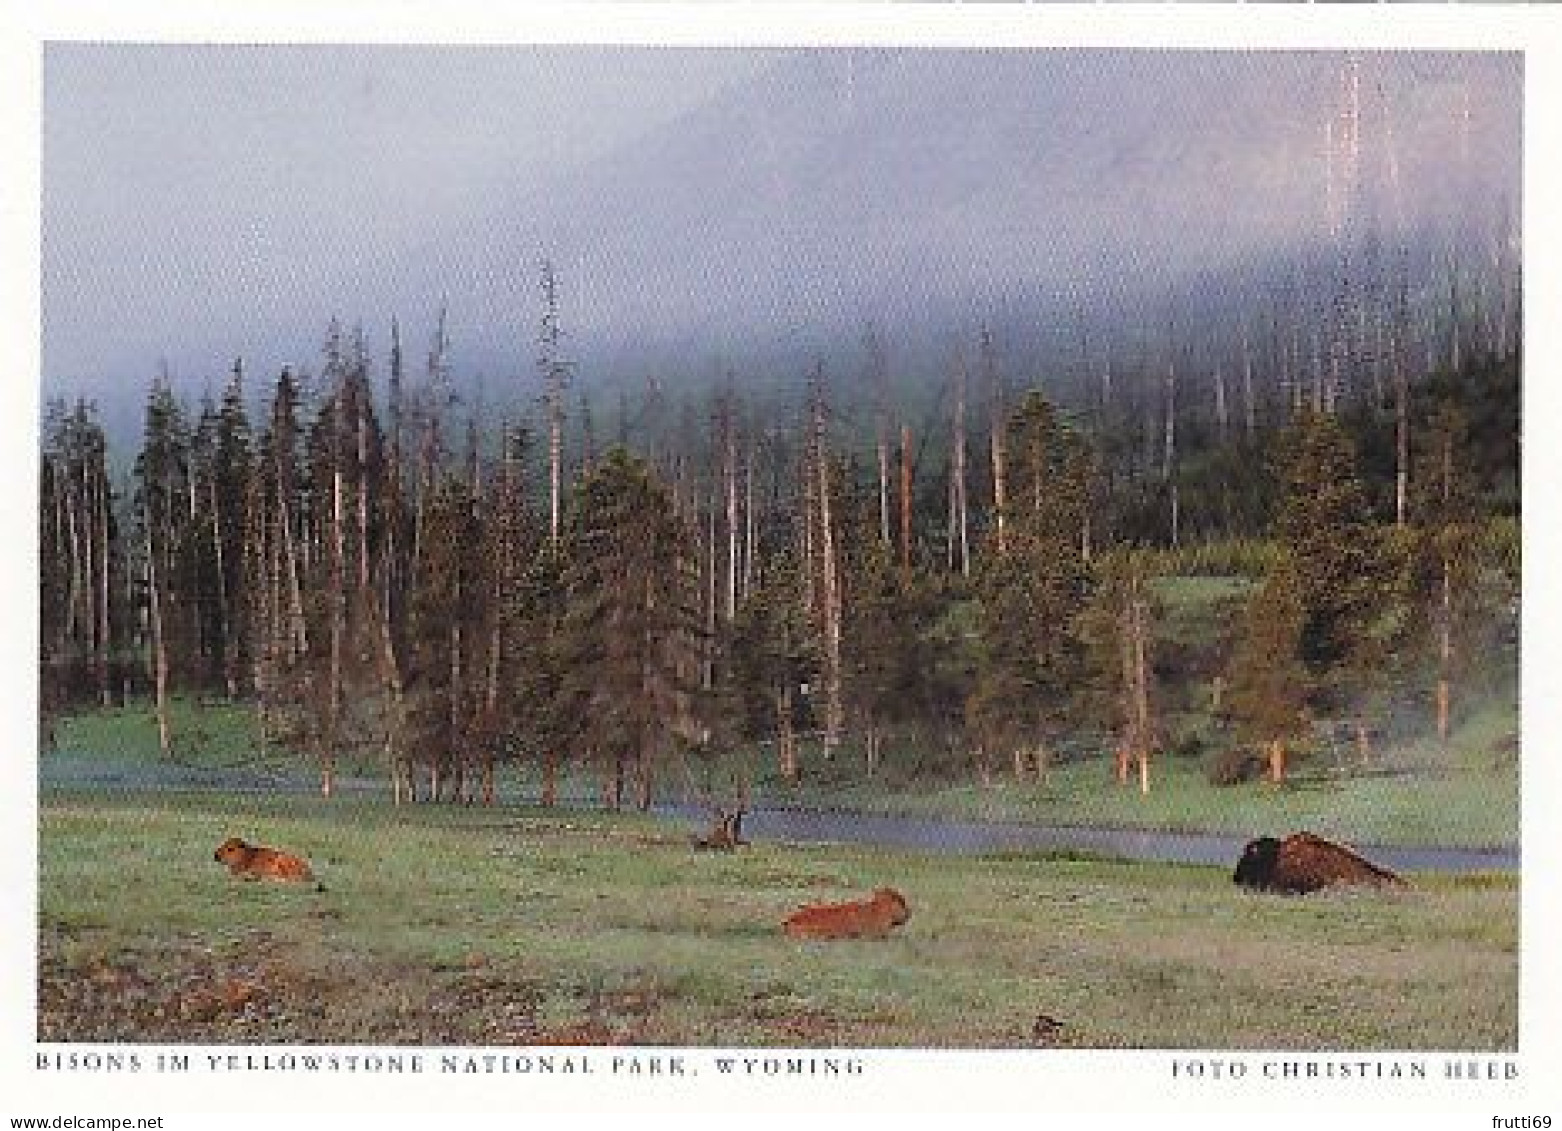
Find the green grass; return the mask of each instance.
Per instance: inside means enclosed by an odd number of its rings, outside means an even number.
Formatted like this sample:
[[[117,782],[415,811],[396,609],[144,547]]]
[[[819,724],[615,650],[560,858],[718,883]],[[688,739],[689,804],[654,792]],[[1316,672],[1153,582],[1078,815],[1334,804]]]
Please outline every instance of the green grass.
[[[247,768],[268,762],[260,748],[259,728],[250,709],[224,703],[204,704],[188,697],[175,697],[170,704],[170,731],[174,738],[173,762],[205,768]],[[60,717],[56,725],[56,743],[61,753],[86,752],[117,760],[137,762],[162,761],[155,714],[149,701]]]
[[[1332,775],[1321,768],[1303,769],[1283,788],[1260,782],[1220,788],[1209,785],[1201,764],[1166,757],[1152,764],[1150,793],[1141,795],[1136,781],[1118,786],[1106,758],[1054,766],[1043,781],[1017,781],[1007,775],[995,776],[991,783],[897,784],[850,775],[832,776],[816,755],[804,768],[813,775],[795,787],[769,786],[768,799],[804,806],[830,806],[854,811],[982,820],[1253,835],[1260,832],[1283,833],[1304,829],[1362,844],[1508,848],[1519,844],[1519,775],[1515,765],[1444,772]]]
[[[1378,752],[1367,771],[1348,763],[1337,768],[1325,753],[1299,765],[1291,782],[1279,790],[1264,782],[1217,788],[1208,783],[1201,759],[1162,757],[1153,762],[1150,794],[1116,784],[1105,750],[1051,767],[1045,781],[1016,781],[1001,768],[986,785],[969,772],[958,777],[919,771],[917,749],[890,742],[878,777],[865,777],[861,758],[849,744],[828,764],[815,745],[804,744],[804,779],[795,785],[778,780],[765,752],[753,756],[760,803],[922,816],[1250,835],[1307,829],[1355,843],[1512,848],[1519,838],[1519,769],[1516,759],[1493,756],[1494,743],[1517,730],[1516,710],[1492,705],[1461,723],[1447,752],[1429,738]],[[156,770],[205,772],[219,786],[228,772],[311,778],[314,769],[292,751],[259,749],[250,715],[241,707],[175,705],[174,726],[182,729],[174,765],[161,761],[151,714],[134,708],[62,718],[56,752],[46,755],[48,780],[68,783],[92,772],[123,770],[129,778]],[[534,766],[504,768],[499,778],[502,798],[537,798],[541,782]],[[567,799],[590,800],[597,785],[580,774],[565,774],[561,794]],[[342,771],[384,780],[382,766],[343,766]]]
[[[181,695],[170,698],[169,728],[172,739],[172,753],[165,758],[160,746],[156,714],[150,701],[131,701],[128,705],[61,716],[55,723],[55,751],[51,754],[62,767],[94,761],[105,764],[217,772],[237,772],[263,775],[314,774],[316,770],[291,748],[265,741],[254,710],[246,704],[218,700],[208,701]],[[338,774],[384,776],[383,762],[348,754],[337,765]]]
[[[1514,1048],[1517,1023],[1517,879],[1507,876],[1425,878],[1406,894],[1329,893],[1300,900],[1236,890],[1224,870],[1047,857],[951,858],[828,846],[756,845],[732,856],[691,853],[683,829],[647,818],[424,806],[397,809],[363,800],[185,795],[164,798],[49,789],[40,804],[40,1037],[53,1040],[120,1040],[528,1043],[626,1042],[664,1044],[983,1047],[1028,1045],[1039,1014],[1063,1021],[1059,1042],[1082,1047]],[[799,903],[855,896],[887,882],[906,892],[914,917],[885,942],[825,944],[787,940],[777,925]],[[211,859],[215,844],[232,833],[308,855],[328,890],[236,881]]]
[[[1232,627],[1227,619],[1234,610],[1239,612],[1258,584],[1250,578],[1231,576],[1179,576],[1157,578],[1153,584],[1154,593],[1162,602],[1166,627],[1174,636],[1196,635],[1203,639],[1214,639]]]

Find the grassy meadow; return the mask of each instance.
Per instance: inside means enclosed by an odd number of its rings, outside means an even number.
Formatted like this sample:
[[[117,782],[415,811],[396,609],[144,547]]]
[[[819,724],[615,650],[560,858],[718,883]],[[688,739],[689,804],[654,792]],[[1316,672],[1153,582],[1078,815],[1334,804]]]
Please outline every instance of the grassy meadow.
[[[495,809],[390,805],[385,770],[372,753],[337,766],[350,787],[328,803],[311,791],[312,769],[293,751],[265,746],[248,708],[181,697],[172,704],[173,758],[163,758],[147,703],[58,718],[53,749],[41,754],[39,1037],[46,1040],[507,1044],[620,1043],[779,1046],[1386,1048],[1512,1049],[1517,1045],[1518,874],[1419,875],[1407,893],[1338,892],[1294,900],[1236,890],[1228,870],[1047,855],[955,856],[853,846],[758,843],[732,855],[693,853],[687,825],[648,816],[531,807],[541,789],[533,765],[503,766]],[[1501,677],[1463,711],[1446,748],[1425,737],[1426,725],[1385,729],[1365,766],[1349,745],[1314,744],[1283,789],[1257,782],[1218,788],[1207,780],[1208,759],[1231,741],[1208,709],[1218,642],[1249,589],[1241,578],[1184,576],[1164,582],[1166,663],[1181,679],[1165,689],[1171,748],[1155,760],[1149,795],[1113,783],[1107,752],[1086,734],[1063,748],[1043,780],[988,777],[906,737],[892,741],[872,778],[849,743],[831,763],[805,741],[801,782],[776,779],[767,748],[748,752],[756,803],[927,816],[1257,835],[1306,829],[1357,844],[1514,848],[1518,843],[1517,696]],[[799,904],[857,897],[886,883],[905,892],[914,914],[888,941],[826,944],[788,940],[778,925]],[[211,853],[230,834],[299,852],[313,861],[327,891],[232,880]],[[576,772],[561,782],[565,801],[593,801],[596,784]],[[665,777],[659,801],[690,800],[673,777]]]
[[[613,1043],[788,1046],[1421,1048],[1510,1049],[1517,1045],[1518,887],[1515,875],[1419,876],[1408,893],[1341,892],[1294,900],[1236,890],[1226,870],[1033,856],[949,857],[836,846],[755,845],[731,855],[693,853],[679,824],[640,816],[426,806],[395,809],[377,800],[204,793],[154,795],[49,787],[41,796],[39,1039],[57,1041],[327,1042],[505,1044]],[[781,935],[779,921],[801,903],[854,897],[885,883],[902,889],[914,910],[909,924],[885,942],[805,943]],[[211,857],[216,844],[233,833],[309,856],[327,890],[233,880]]]

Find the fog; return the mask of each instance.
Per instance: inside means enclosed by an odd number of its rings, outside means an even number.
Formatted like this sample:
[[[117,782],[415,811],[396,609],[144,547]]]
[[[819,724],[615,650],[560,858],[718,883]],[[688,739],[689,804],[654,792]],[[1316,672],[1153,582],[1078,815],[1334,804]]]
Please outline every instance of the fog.
[[[742,51],[635,48],[231,47],[50,44],[44,61],[44,392],[138,402],[148,379],[164,362],[184,389],[219,380],[238,354],[255,374],[316,364],[327,320],[361,323],[379,355],[397,314],[418,357],[440,303],[448,303],[454,369],[495,389],[535,382],[538,261],[551,257],[562,280],[562,317],[583,382],[707,375],[720,358],[755,380],[874,321],[907,356],[943,329],[1044,320],[1071,308],[1088,317],[1160,318],[1179,291],[1311,255],[1349,233],[1439,249],[1426,259],[1479,258],[1518,230],[1522,65],[1518,54],[1365,54],[1265,53],[877,50]],[[1355,146],[1328,158],[1328,122],[1342,123],[1354,106]]]

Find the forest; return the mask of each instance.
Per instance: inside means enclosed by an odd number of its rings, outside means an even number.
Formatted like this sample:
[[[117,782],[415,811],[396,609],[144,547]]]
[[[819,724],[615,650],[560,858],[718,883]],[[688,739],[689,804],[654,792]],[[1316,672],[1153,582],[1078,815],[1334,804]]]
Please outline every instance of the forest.
[[[443,310],[423,354],[392,320],[385,342],[331,320],[318,369],[254,377],[235,359],[218,396],[182,401],[165,371],[149,382],[139,451],[114,453],[92,402],[51,400],[42,423],[39,503],[41,732],[47,745],[61,716],[145,702],[165,759],[182,749],[173,703],[231,703],[253,716],[262,744],[307,764],[328,798],[346,769],[380,779],[396,802],[495,803],[497,778],[519,766],[552,806],[565,779],[586,780],[609,809],[685,799],[727,812],[748,806],[753,788],[780,802],[810,781],[1043,782],[1060,763],[1099,762],[1102,786],[1153,792],[1162,759],[1194,756],[1211,782],[1287,781],[1294,765],[1344,733],[1363,767],[1383,737],[1448,739],[1463,712],[1518,678],[1520,318],[1516,285],[1461,289],[1453,272],[1444,302],[1383,287],[1300,312],[1275,305],[1136,349],[1081,337],[1078,357],[1007,356],[989,326],[963,335],[943,381],[913,389],[895,379],[893,343],[870,324],[847,358],[820,358],[779,393],[753,394],[735,372],[607,390],[582,384],[568,352],[563,279],[542,263],[526,374],[496,406],[457,393]],[[1166,602],[1196,578],[1231,578],[1240,600],[1198,641],[1168,635]]]

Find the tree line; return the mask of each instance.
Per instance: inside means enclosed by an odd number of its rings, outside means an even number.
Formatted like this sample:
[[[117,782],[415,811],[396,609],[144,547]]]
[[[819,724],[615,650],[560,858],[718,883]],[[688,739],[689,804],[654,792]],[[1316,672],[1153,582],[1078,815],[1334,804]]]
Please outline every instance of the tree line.
[[[538,770],[542,803],[555,803],[563,774],[588,772],[608,806],[641,805],[693,783],[708,796],[719,770],[762,748],[782,781],[808,774],[805,754],[879,773],[887,743],[911,738],[975,777],[1041,777],[1070,735],[1097,735],[1120,781],[1151,789],[1153,757],[1167,751],[1159,575],[1235,571],[1257,581],[1245,614],[1209,675],[1244,762],[1280,781],[1313,719],[1351,717],[1367,759],[1373,710],[1389,682],[1431,680],[1434,731],[1446,740],[1491,602],[1517,590],[1518,334],[1492,334],[1445,367],[1381,384],[1308,400],[1284,369],[1246,374],[1239,428],[1222,394],[1213,420],[1178,393],[1175,369],[1158,381],[1072,408],[1008,377],[992,333],[980,333],[937,397],[936,425],[914,430],[891,390],[887,344],[870,332],[855,407],[819,361],[791,408],[748,400],[730,373],[678,404],[655,382],[633,407],[622,397],[616,443],[599,444],[586,400],[566,433],[572,364],[563,356],[558,281],[544,268],[537,347],[544,416],[490,422],[455,397],[443,313],[423,362],[412,365],[393,321],[382,387],[365,333],[330,324],[318,376],[285,370],[259,390],[236,361],[219,396],[189,408],[161,373],[148,390],[142,441],[126,488],[115,491],[106,439],[91,404],[52,403],[43,422],[39,519],[42,714],[146,694],[167,755],[177,746],[168,704],[177,693],[222,697],[252,705],[265,740],[307,757],[328,796],[346,757],[383,763],[395,800],[494,801],[497,767],[523,761]]]

